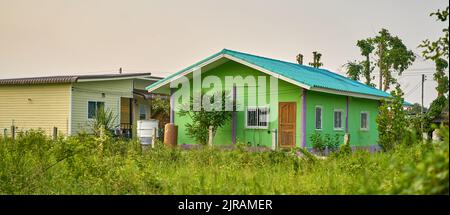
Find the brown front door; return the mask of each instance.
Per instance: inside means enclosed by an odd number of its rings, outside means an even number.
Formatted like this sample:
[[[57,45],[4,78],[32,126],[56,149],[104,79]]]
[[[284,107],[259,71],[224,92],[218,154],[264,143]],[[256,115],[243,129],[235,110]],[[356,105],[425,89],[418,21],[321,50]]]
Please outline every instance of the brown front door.
[[[279,110],[279,115],[278,122],[279,120],[278,137],[278,146],[281,148],[290,148],[295,147],[296,143],[296,102],[280,102],[278,112]]]

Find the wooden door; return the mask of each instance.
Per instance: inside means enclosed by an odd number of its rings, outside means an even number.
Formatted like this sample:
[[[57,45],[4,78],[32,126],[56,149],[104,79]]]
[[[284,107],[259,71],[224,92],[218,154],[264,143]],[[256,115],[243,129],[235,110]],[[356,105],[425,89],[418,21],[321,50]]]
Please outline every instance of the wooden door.
[[[281,102],[280,101],[278,110],[279,112],[279,117],[278,119],[279,123],[278,134],[278,146],[281,148],[291,148],[295,147],[296,143],[296,102]]]

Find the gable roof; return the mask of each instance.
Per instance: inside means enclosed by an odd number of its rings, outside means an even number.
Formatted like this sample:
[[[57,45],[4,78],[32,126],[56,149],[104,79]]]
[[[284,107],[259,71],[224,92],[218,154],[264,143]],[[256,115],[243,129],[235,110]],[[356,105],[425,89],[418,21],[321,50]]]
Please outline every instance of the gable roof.
[[[0,85],[18,85],[41,84],[56,84],[73,83],[87,81],[96,81],[113,80],[117,80],[135,78],[150,78],[158,80],[162,78],[156,77],[152,77],[150,73],[127,73],[125,74],[113,74],[91,75],[65,76],[58,76],[36,77],[25,78],[9,79],[0,79]]]
[[[327,70],[274,59],[254,55],[226,49],[223,50],[203,60],[165,78],[154,83],[146,88],[147,90],[152,91],[169,82],[173,79],[186,74],[192,72],[194,68],[210,63],[215,60],[224,57],[251,67],[279,78],[309,90],[326,92],[329,93],[347,95],[366,98],[377,99],[390,97],[390,94],[359,82],[345,77]]]

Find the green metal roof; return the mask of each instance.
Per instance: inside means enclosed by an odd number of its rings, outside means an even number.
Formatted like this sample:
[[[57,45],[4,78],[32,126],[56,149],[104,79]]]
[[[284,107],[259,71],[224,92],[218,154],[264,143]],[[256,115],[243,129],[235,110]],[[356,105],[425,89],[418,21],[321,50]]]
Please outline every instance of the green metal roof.
[[[390,97],[390,94],[359,82],[329,71],[325,69],[315,68],[312,67],[284,61],[258,56],[249,54],[226,49],[223,50],[195,64],[154,83],[145,89],[149,89],[199,65],[220,55],[228,55],[280,75],[299,83],[301,83],[310,87],[314,87],[334,90],[338,91],[362,94],[370,95],[380,97]]]

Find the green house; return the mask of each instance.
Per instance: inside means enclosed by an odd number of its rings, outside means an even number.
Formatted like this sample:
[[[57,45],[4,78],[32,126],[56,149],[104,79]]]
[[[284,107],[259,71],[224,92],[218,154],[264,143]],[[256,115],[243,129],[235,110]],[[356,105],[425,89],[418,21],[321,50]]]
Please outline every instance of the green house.
[[[388,93],[347,78],[327,70],[244,53],[225,49],[182,70],[152,84],[146,88],[149,92],[171,94],[171,122],[178,126],[178,145],[187,144],[197,144],[186,132],[186,124],[192,120],[188,117],[179,115],[179,108],[187,101],[175,96],[180,95],[179,91],[184,90],[188,96],[194,96],[199,94],[199,88],[202,92],[220,89],[230,92],[233,101],[240,109],[232,109],[232,119],[217,131],[213,141],[215,145],[228,145],[238,143],[243,143],[255,146],[263,146],[270,147],[275,145],[280,148],[303,147],[312,147],[310,137],[316,132],[326,135],[338,136],[342,139],[347,132],[350,136],[350,145],[356,147],[372,147],[377,145],[378,134],[376,120],[381,99],[390,97]]]

